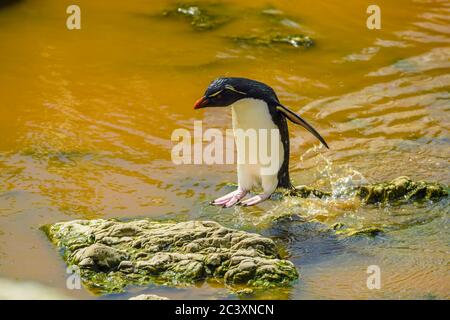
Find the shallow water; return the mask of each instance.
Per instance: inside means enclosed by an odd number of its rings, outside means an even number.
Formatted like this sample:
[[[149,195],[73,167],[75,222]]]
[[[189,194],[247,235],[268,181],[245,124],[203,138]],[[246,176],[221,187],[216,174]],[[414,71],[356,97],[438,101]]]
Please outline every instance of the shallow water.
[[[82,31],[68,31],[65,26],[66,4],[56,0],[24,0],[0,8],[0,235],[0,277],[35,281],[57,288],[74,297],[96,298],[86,290],[66,290],[65,264],[38,228],[42,224],[79,218],[146,217],[162,219],[213,219],[231,227],[260,232],[277,240],[303,275],[293,287],[256,294],[258,298],[450,298],[448,201],[398,207],[361,207],[352,200],[338,198],[328,202],[311,199],[272,201],[250,208],[220,209],[208,206],[209,201],[231,189],[225,183],[236,181],[234,165],[175,166],[170,159],[172,131],[177,128],[192,129],[194,120],[203,120],[205,127],[229,128],[230,110],[220,109],[194,112],[191,107],[211,80],[222,75],[254,78],[272,85],[284,103],[300,113],[318,129],[331,147],[330,151],[315,146],[316,142],[303,128],[291,126],[291,176],[299,184],[309,184],[333,190],[337,195],[350,184],[363,180],[382,181],[402,175],[449,184],[450,66],[450,4],[446,1],[378,1],[382,11],[382,30],[365,29],[367,1],[270,1],[271,6],[284,12],[284,25],[261,14],[269,5],[245,4],[241,1],[223,1],[222,12],[235,18],[215,31],[195,32],[186,20],[162,18],[159,14],[176,3],[167,1],[79,1],[82,12]],[[297,223],[269,227],[270,216],[287,211],[328,223],[343,222],[356,226],[390,225],[390,231],[373,239],[338,240],[331,237],[318,237],[313,226]],[[308,34],[317,44],[309,49],[251,47],[232,43],[225,37],[268,30]],[[208,283],[179,289],[162,287],[130,288],[128,293],[103,298],[121,298],[146,291],[174,298],[237,298],[218,284]],[[370,290],[366,287],[367,265],[380,265],[382,276],[382,289]]]

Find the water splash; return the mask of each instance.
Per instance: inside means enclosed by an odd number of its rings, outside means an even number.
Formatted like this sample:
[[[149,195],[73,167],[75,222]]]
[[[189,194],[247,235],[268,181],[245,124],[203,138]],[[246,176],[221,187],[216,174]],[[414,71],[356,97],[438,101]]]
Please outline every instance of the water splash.
[[[303,198],[283,195],[280,191],[272,196],[272,201],[267,201],[255,207],[245,207],[235,206],[233,215],[225,215],[221,212],[217,214],[216,219],[235,228],[241,228],[249,230],[263,228],[273,222],[273,220],[280,216],[287,217],[291,216],[305,218],[305,221],[313,219],[321,222],[334,223],[344,216],[350,217],[356,215],[360,207],[360,201],[355,195],[357,186],[368,182],[363,174],[347,165],[339,166],[335,165],[332,160],[318,152],[323,147],[319,146],[315,146],[305,151],[300,160],[304,162],[308,155],[313,153],[314,168],[314,173],[315,179],[314,186],[325,191],[331,191],[331,197],[321,198],[317,198],[312,195],[307,198]]]
[[[332,200],[339,199],[350,199],[355,196],[356,188],[354,187],[367,183],[367,180],[363,174],[347,165],[335,166],[332,160],[317,151],[323,148],[322,146],[315,146],[305,151],[300,157],[300,161],[304,161],[306,156],[311,153],[315,153],[317,155],[314,159],[314,167],[316,168],[317,184],[322,185],[326,185],[330,189],[332,194],[331,198]]]

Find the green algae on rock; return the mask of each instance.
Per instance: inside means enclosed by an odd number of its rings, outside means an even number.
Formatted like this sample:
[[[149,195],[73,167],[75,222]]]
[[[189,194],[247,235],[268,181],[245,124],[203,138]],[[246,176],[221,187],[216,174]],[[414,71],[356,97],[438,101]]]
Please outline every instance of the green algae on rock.
[[[283,195],[286,196],[291,196],[296,197],[307,198],[311,196],[311,195],[318,198],[323,198],[332,196],[331,192],[327,192],[316,189],[312,187],[301,185],[292,189],[286,190]]]
[[[270,239],[257,234],[226,228],[215,222],[210,221],[168,222],[161,222],[145,219],[126,222],[98,219],[100,220],[78,220],[53,224],[43,227],[50,240],[62,250],[66,263],[78,266],[84,283],[88,287],[101,293],[119,292],[128,284],[140,285],[150,283],[177,285],[190,284],[210,278],[219,280],[229,285],[246,285],[254,287],[271,287],[288,285],[299,276],[295,266],[289,261],[280,259],[275,243]]]
[[[447,188],[438,183],[420,181],[414,182],[409,177],[401,176],[389,182],[370,184],[357,187],[357,196],[362,199],[366,203],[370,204],[379,203],[389,203],[405,201],[415,201],[439,199],[448,196]]]
[[[393,181],[361,185],[353,187],[355,192],[355,196],[367,204],[383,203],[396,204],[401,204],[401,202],[431,200],[437,200],[448,196],[447,187],[439,183],[420,181],[415,182],[406,176],[402,176],[391,180]],[[313,196],[319,198],[326,198],[332,196],[331,192],[327,192],[306,186],[298,186],[291,190],[286,190],[282,195],[287,196],[306,198]]]
[[[225,16],[211,13],[211,8],[201,7],[198,5],[182,4],[173,9],[167,10],[163,12],[163,16],[168,17],[184,17],[190,20],[190,23],[194,30],[199,31],[206,31],[215,29],[223,25],[228,22],[231,18]]]
[[[241,44],[253,46],[263,46],[270,47],[276,45],[289,45],[295,48],[308,48],[312,46],[315,42],[308,36],[297,34],[288,34],[288,35],[277,33],[265,35],[257,36],[259,35],[238,36],[230,37],[230,39],[236,43]]]

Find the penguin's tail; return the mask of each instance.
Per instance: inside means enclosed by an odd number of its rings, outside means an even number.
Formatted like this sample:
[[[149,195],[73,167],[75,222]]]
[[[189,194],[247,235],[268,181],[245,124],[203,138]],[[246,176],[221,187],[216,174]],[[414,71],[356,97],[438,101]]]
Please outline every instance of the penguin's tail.
[[[291,182],[288,176],[286,177],[282,176],[284,177],[280,177],[277,188],[281,188],[290,190],[295,188]]]

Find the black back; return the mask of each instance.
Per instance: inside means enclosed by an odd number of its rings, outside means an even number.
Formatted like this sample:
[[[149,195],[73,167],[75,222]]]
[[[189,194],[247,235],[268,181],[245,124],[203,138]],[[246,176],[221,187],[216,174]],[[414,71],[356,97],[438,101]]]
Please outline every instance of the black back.
[[[272,119],[278,128],[279,130],[281,141],[283,145],[284,153],[284,159],[282,164],[278,173],[278,188],[285,188],[289,189],[293,188],[290,180],[289,173],[289,165],[290,147],[288,127],[286,118],[276,110],[277,104],[269,104],[269,111],[272,117]]]

